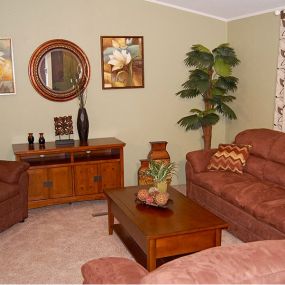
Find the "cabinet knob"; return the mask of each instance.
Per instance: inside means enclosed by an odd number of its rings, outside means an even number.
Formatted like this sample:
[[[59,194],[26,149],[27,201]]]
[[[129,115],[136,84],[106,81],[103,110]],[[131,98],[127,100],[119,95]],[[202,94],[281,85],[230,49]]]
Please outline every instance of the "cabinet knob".
[[[53,186],[53,182],[49,180],[43,182],[43,187],[47,188],[51,188]]]
[[[102,176],[93,176],[93,180],[94,182],[98,182],[102,180]]]

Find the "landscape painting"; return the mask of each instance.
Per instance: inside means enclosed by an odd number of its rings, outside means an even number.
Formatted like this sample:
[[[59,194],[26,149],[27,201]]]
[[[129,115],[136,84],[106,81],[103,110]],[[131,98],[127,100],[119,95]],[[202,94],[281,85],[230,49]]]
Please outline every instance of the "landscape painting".
[[[14,65],[13,61],[13,57],[12,40],[10,39],[4,38],[0,38],[0,95],[9,95],[14,94],[16,93],[15,86]]]
[[[144,88],[144,65],[143,42],[143,36],[117,36],[113,37],[101,36],[101,51],[102,73],[102,89],[127,88]]]

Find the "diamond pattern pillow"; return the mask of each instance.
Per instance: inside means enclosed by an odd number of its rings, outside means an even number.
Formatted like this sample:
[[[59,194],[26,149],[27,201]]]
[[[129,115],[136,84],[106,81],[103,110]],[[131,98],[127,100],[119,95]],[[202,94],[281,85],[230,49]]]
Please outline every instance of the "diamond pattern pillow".
[[[248,159],[251,146],[249,145],[226,144],[220,144],[217,151],[211,158],[209,163],[207,167],[208,170],[212,170],[229,171],[241,174],[243,173],[243,168],[246,164],[246,160]]]

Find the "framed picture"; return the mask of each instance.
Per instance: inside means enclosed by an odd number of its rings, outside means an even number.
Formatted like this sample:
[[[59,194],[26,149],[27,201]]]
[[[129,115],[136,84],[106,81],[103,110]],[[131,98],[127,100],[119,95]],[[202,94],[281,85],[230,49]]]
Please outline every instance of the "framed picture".
[[[143,36],[101,36],[101,54],[102,76],[102,89],[140,88],[144,88],[144,64],[143,41]]]
[[[0,95],[7,95],[16,94],[15,82],[14,67],[13,53],[12,44],[12,40],[8,38],[0,38]]]

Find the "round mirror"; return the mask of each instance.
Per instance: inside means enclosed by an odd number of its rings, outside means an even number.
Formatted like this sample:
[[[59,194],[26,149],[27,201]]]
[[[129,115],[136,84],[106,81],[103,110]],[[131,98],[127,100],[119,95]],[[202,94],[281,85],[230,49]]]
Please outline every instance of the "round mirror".
[[[84,52],[75,44],[69,41],[60,39],[48,41],[39,46],[34,52],[31,57],[29,65],[29,75],[32,85],[39,94],[48,99],[54,101],[65,101],[70,100],[78,96],[80,91],[81,92],[85,90],[89,81],[90,75],[90,67],[88,59]]]

